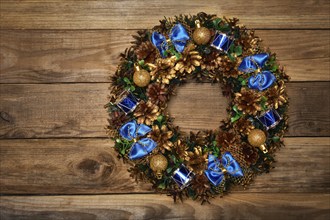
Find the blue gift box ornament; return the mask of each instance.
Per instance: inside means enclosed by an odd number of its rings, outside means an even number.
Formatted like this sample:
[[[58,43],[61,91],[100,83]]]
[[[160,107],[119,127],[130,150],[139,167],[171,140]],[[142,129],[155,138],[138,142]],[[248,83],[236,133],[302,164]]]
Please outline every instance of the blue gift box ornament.
[[[213,42],[211,44],[212,47],[216,48],[216,49],[224,52],[227,53],[229,49],[233,42],[233,40],[227,35],[223,33],[217,32],[216,33]]]
[[[281,117],[276,110],[272,109],[269,109],[269,110],[265,112],[258,117],[257,118],[263,125],[266,129],[267,130],[268,130],[275,127],[275,126],[279,124],[280,120],[282,119]]]
[[[181,166],[173,172],[172,178],[177,184],[181,190],[188,186],[195,175],[192,171],[191,171],[183,164],[181,164]]]
[[[126,114],[128,114],[134,111],[138,104],[138,100],[137,99],[132,93],[128,91],[124,91],[119,97],[116,103],[117,106]]]

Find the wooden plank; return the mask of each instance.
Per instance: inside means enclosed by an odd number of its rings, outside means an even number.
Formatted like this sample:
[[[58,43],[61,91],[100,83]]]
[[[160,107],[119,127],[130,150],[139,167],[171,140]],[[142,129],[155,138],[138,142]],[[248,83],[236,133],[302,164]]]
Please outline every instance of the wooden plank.
[[[108,86],[106,82],[96,84],[0,84],[0,91],[0,138],[42,138],[65,137],[106,137],[104,128],[107,123],[107,114],[103,106],[107,102]],[[185,131],[195,131],[203,129],[215,129],[219,126],[219,122],[227,117],[225,110],[227,106],[227,100],[221,95],[221,91],[218,85],[211,85],[207,83],[190,83],[179,88],[177,96],[172,98],[169,104],[169,110],[176,119],[175,123]],[[287,136],[329,136],[329,97],[330,89],[329,82],[313,82],[308,83],[294,83],[288,84],[288,91],[291,101],[289,110],[290,126]]]
[[[125,48],[130,46],[131,36],[136,31],[130,30],[100,30],[96,31],[92,30],[61,31],[45,30],[23,30],[19,31],[15,30],[1,30],[0,51],[0,58],[1,62],[0,71],[0,83],[45,83],[68,82],[109,82],[109,75],[114,73],[119,61],[118,56]],[[291,77],[292,81],[330,81],[329,70],[330,63],[329,44],[329,31],[305,30],[260,30],[255,32],[264,40],[264,45],[271,48],[273,52],[277,53],[281,64],[285,67],[287,72]]]
[[[0,140],[0,193],[7,194],[78,194],[152,192],[151,185],[144,183],[136,184],[129,176],[126,165],[116,158],[116,153],[113,148],[113,142],[107,139],[35,139],[31,140]],[[285,138],[286,147],[277,152],[275,167],[269,174],[258,176],[245,192],[267,192],[271,193],[296,192],[327,192],[330,188],[329,156],[330,158],[329,138]],[[236,188],[235,191],[242,191],[242,188]]]
[[[270,219],[296,219],[307,220],[312,219],[325,220],[329,219],[330,215],[329,194],[260,194],[242,193],[214,199],[211,205],[201,205],[195,201],[184,201],[184,203],[175,203],[168,197],[164,195],[107,195],[85,196],[5,196],[0,198],[0,215],[2,220],[17,219],[109,219],[117,220],[128,219],[199,219]]]
[[[321,0],[316,3],[312,0],[302,1],[296,0],[288,1],[284,0],[274,1],[269,1],[257,0],[252,3],[247,1],[229,0],[219,2],[215,0],[211,0],[206,3],[203,1],[195,1],[183,0],[179,1],[173,0],[164,1],[158,0],[152,2],[146,1],[122,1],[118,0],[110,1],[82,1],[64,0],[42,1],[38,0],[28,1],[11,0],[9,1],[1,0],[1,29],[119,29],[130,29],[151,27],[157,23],[164,16],[169,17],[181,14],[196,14],[201,11],[234,17],[239,17],[243,23],[252,28],[329,28],[329,1]]]
[[[0,165],[1,174],[0,187],[1,193],[26,194],[57,194],[102,193],[113,192],[117,193],[126,192],[135,192],[146,191],[151,187],[147,184],[136,184],[127,171],[128,166],[121,161],[117,159],[113,149],[113,142],[108,139],[61,139],[57,140],[41,139],[35,139],[31,140],[0,140],[1,167]]]

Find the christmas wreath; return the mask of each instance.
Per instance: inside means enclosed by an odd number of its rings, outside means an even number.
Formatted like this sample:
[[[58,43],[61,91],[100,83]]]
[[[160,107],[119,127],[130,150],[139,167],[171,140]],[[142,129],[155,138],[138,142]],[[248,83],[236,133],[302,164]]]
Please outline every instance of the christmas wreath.
[[[109,102],[106,106],[109,114],[108,134],[115,142],[115,148],[119,157],[132,166],[128,170],[136,180],[151,182],[156,191],[172,195],[174,199],[188,197],[204,202],[216,195],[221,195],[234,185],[240,185],[244,187],[250,183],[256,175],[267,172],[272,168],[274,160],[274,152],[283,145],[282,137],[287,128],[287,115],[288,99],[285,88],[288,77],[277,63],[275,54],[259,45],[261,41],[254,32],[238,24],[238,18],[228,19],[204,13],[192,16],[182,15],[161,20],[160,24],[149,30],[138,30],[131,47],[121,54],[121,61],[115,73],[111,78]],[[208,81],[221,86],[223,94],[229,98],[228,119],[221,122],[218,129],[187,133],[183,133],[166,110],[167,105],[178,86],[192,80],[203,82]]]

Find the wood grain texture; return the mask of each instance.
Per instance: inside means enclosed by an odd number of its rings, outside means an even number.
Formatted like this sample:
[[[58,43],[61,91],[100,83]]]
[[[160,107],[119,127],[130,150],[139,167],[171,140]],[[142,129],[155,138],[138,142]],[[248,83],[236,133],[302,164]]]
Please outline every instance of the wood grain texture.
[[[1,140],[0,143],[1,164],[0,168],[1,172],[0,189],[0,193],[47,194],[73,194],[86,193],[90,194],[111,192],[118,193],[124,192],[128,193],[146,191],[151,187],[147,184],[136,184],[127,171],[128,166],[117,159],[113,149],[113,142],[108,139],[63,139],[57,140],[37,139],[31,140],[17,140],[9,141]]]
[[[198,0],[195,1],[185,0],[178,1],[174,0],[136,1],[132,0],[126,1],[117,0],[109,1],[104,0],[100,1],[87,1],[59,0],[47,1],[35,0],[31,1],[7,0],[9,1],[2,0],[0,17],[2,22],[0,27],[4,29],[119,29],[132,29],[150,27],[165,16],[169,17],[181,14],[195,14],[201,11],[209,13],[216,13],[220,16],[235,16],[240,18],[242,22],[252,28],[329,28],[329,1],[324,0],[314,1],[310,0],[304,1],[296,0],[288,1],[284,0],[274,1],[268,1],[258,0],[251,2],[241,0],[233,1],[229,0],[221,1],[211,0],[207,2]]]
[[[107,102],[108,86],[107,82],[96,84],[0,84],[0,138],[42,138],[65,137],[106,137],[104,128],[107,124],[107,114],[103,106]],[[207,83],[189,83],[178,89],[178,95],[170,101],[168,109],[176,119],[175,123],[182,127],[183,131],[207,129],[216,129],[222,119],[226,118],[227,101],[222,97],[220,88],[216,85],[211,85]],[[330,82],[313,82],[308,83],[294,83],[288,84],[288,92],[291,99],[289,111],[289,121],[290,127],[287,136],[329,136],[329,104]]]
[[[0,220],[23,219],[155,219],[297,219],[330,219],[330,122],[330,43],[330,2],[326,0],[283,0],[273,1],[255,0],[251,1],[235,0],[210,1],[192,0],[152,0],[98,0],[62,0],[42,1],[0,0]],[[277,153],[275,167],[271,172],[257,177],[247,191],[235,187],[229,195],[212,200],[212,204],[203,206],[194,201],[174,204],[171,198],[164,195],[151,194],[150,184],[136,183],[128,176],[127,165],[117,159],[113,147],[113,142],[107,139],[103,128],[107,123],[107,114],[103,107],[107,100],[109,77],[116,69],[119,54],[130,45],[131,36],[138,29],[154,27],[163,16],[169,17],[180,14],[195,14],[201,11],[240,18],[241,23],[252,29],[264,40],[264,45],[277,53],[280,64],[284,65],[293,82],[287,86],[290,97],[290,129],[285,140],[286,146]],[[219,120],[226,117],[225,110],[227,103],[217,86],[191,83],[179,89],[178,94],[170,103],[169,110],[176,118],[175,124],[182,126],[183,130],[212,129],[217,127]],[[35,194],[48,194],[41,197]]]
[[[0,83],[42,83],[75,82],[109,82],[109,76],[115,72],[119,61],[118,56],[125,48],[130,46],[131,36],[136,32],[132,30],[74,30],[57,31],[51,30],[0,30],[1,39],[0,42]],[[263,45],[272,49],[273,52],[277,53],[280,64],[284,66],[292,81],[330,81],[329,68],[330,64],[329,39],[329,32],[317,30],[259,30],[255,33],[264,40]]]
[[[144,183],[136,184],[127,171],[128,166],[117,159],[113,146],[113,142],[107,139],[34,139],[32,140],[0,140],[0,193],[7,194],[79,194],[152,192],[151,185]],[[270,173],[258,176],[248,188],[248,192],[278,193],[289,192],[328,192],[330,188],[330,173],[329,169],[330,163],[329,159],[330,155],[329,138],[285,138],[286,147],[277,152],[275,167]],[[232,189],[236,191],[243,191],[242,187]]]
[[[13,196],[0,198],[0,216],[2,220],[17,219],[96,219],[100,220],[107,219],[117,220],[130,219],[174,219],[199,220],[206,219],[211,220],[226,219],[252,219],[256,220],[263,219],[275,220],[282,219],[288,220],[293,219],[308,220],[312,219],[323,220],[329,219],[330,215],[329,210],[330,206],[329,201],[330,197],[329,194],[266,194],[238,193],[234,195],[229,195],[223,198],[217,198],[213,200],[211,205],[201,205],[194,201],[186,201],[183,203],[173,203],[170,197],[155,195],[113,195],[81,196],[33,196],[27,197]]]

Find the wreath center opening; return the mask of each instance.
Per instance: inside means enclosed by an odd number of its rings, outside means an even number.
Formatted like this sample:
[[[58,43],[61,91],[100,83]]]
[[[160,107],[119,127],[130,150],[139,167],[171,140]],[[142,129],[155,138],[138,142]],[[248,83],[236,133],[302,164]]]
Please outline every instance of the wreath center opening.
[[[226,110],[229,104],[228,99],[222,95],[222,92],[219,84],[203,83],[190,82],[180,86],[176,90],[176,96],[172,96],[167,109],[171,116],[175,118],[174,123],[175,125],[179,126],[181,130],[188,133],[191,131],[196,132],[200,130],[213,130],[218,128],[219,122],[228,117],[228,114]]]

